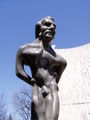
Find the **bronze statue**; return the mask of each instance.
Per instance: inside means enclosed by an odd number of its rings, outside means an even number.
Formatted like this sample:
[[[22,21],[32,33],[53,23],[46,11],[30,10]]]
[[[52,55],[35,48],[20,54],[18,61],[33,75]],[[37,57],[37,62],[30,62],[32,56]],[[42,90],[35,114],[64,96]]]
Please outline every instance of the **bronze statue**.
[[[45,17],[38,22],[35,29],[36,38],[34,42],[30,44],[26,44],[20,47],[18,50],[16,57],[16,75],[23,80],[29,84],[32,85],[32,89],[31,106],[31,120],[58,120],[59,110],[59,106],[58,87],[58,83],[62,73],[64,70],[67,64],[66,60],[60,56],[55,53],[55,52],[50,45],[51,40],[54,38],[56,26],[53,18],[48,16],[49,17]],[[24,69],[24,65],[26,65],[30,67],[32,73],[32,77],[31,77],[26,73]]]

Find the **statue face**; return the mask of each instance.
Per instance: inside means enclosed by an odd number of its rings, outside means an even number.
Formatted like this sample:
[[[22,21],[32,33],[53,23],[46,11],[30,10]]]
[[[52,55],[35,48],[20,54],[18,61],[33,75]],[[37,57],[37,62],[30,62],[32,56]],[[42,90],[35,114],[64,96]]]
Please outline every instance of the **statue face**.
[[[41,33],[43,42],[49,43],[54,37],[55,33],[56,26],[53,20],[52,20],[48,18],[44,20],[43,19],[41,26]]]

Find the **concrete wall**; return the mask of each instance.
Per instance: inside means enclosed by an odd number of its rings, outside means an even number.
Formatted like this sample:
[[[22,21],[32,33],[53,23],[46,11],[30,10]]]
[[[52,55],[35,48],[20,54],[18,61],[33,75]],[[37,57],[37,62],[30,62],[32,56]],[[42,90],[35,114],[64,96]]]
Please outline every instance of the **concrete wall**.
[[[59,89],[60,107],[60,111],[59,120],[90,120],[90,44],[88,44],[86,45],[74,48],[68,49],[55,49],[56,52],[62,56],[67,60],[67,67],[62,76],[59,83]]]

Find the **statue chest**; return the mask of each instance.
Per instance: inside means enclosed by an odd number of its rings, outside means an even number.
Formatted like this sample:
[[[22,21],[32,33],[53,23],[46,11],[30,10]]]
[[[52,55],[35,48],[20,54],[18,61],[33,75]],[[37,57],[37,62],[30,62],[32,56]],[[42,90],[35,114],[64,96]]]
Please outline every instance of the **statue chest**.
[[[54,61],[54,56],[47,51],[45,50],[44,49],[41,55],[37,57],[36,61],[36,65],[40,68],[42,68],[49,69],[53,62],[51,61]]]

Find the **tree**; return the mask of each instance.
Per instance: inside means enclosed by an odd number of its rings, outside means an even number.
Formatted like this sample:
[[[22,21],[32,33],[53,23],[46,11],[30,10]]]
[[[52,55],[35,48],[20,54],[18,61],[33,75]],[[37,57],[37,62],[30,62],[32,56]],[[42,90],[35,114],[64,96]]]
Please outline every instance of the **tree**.
[[[9,120],[12,120],[12,117],[10,113]]]
[[[0,120],[7,120],[7,109],[6,108],[4,95],[2,95],[4,94],[0,95]]]
[[[17,113],[21,116],[22,120],[31,120],[31,89],[28,87],[23,87],[23,88],[19,90],[19,91],[14,94],[14,97],[13,102]]]

